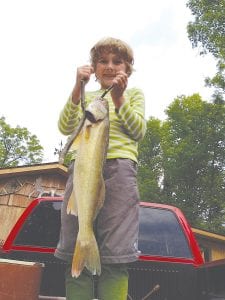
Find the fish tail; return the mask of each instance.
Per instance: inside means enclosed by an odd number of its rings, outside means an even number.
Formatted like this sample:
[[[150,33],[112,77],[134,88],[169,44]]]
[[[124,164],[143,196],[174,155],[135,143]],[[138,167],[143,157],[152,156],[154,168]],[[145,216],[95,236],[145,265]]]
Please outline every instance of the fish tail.
[[[91,238],[85,241],[79,239],[79,233],[77,240],[74,254],[72,263],[72,267],[71,271],[72,277],[79,277],[79,276],[84,268],[85,266],[92,274],[93,275],[100,275],[101,271],[101,267],[99,251],[98,247],[94,233],[91,233]]]

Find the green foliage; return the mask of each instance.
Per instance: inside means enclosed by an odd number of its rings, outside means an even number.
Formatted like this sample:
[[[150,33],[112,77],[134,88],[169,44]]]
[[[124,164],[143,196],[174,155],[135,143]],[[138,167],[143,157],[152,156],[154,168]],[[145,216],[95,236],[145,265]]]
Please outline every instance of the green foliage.
[[[195,156],[194,151],[190,152],[193,160],[195,157],[195,165],[196,169],[192,175],[196,183],[195,189],[193,184],[191,185],[195,198],[198,192],[198,202],[194,204],[193,211],[196,212],[193,216],[192,221],[196,223],[195,218],[207,229],[224,231],[224,227],[220,225],[225,223],[224,216],[225,208],[224,204],[225,188],[225,127],[224,123],[225,117],[224,95],[225,91],[225,0],[189,0],[187,4],[191,11],[194,17],[194,21],[189,23],[187,27],[189,39],[192,43],[193,47],[198,47],[201,49],[200,54],[211,53],[217,61],[217,72],[213,78],[206,77],[205,81],[206,85],[215,88],[214,94],[212,96],[213,104],[210,104],[202,102],[202,109],[198,110],[201,115],[201,119],[202,133],[205,139],[201,139],[201,147],[194,146],[192,138],[188,135],[193,146],[197,151]],[[201,136],[196,127],[193,132],[193,136]],[[198,160],[197,154],[198,150],[200,155]],[[169,111],[176,108],[170,107]],[[190,219],[192,210],[190,207]],[[181,139],[184,143],[186,139]],[[186,152],[186,148],[182,149]]]
[[[224,200],[225,192],[225,105],[222,103],[209,103],[201,99],[200,95],[196,94],[189,97],[181,96],[175,99],[168,108],[166,112],[168,117],[163,123],[158,120],[152,119],[148,120],[148,127],[146,136],[140,145],[139,152],[140,159],[138,181],[142,200],[154,202],[159,202],[174,205],[182,209],[193,227],[194,226],[213,231],[225,233],[225,227],[221,224],[225,224],[225,204]]]
[[[195,20],[189,23],[187,28],[188,30],[188,35],[194,47],[201,46],[203,53],[209,52],[213,54],[217,58],[221,57],[225,58],[225,0],[189,0],[187,4],[195,18]]]
[[[189,22],[187,29],[189,38],[192,43],[193,47],[200,47],[200,54],[210,53],[216,58],[217,62],[217,74],[211,79],[207,77],[205,81],[207,86],[211,86],[215,87],[215,91],[213,95],[213,100],[218,103],[218,102],[224,102],[225,83],[225,17],[225,0],[189,0],[187,4],[195,18],[193,22]]]
[[[164,193],[168,201],[177,206],[181,207],[188,217],[191,223],[198,226],[203,224],[209,228],[214,229],[216,223],[220,222],[220,227],[216,230],[223,230],[221,224],[225,222],[224,214],[225,210],[224,198],[225,192],[225,108],[224,104],[214,104],[203,101],[200,96],[197,94],[190,97],[180,97],[174,100],[167,110],[168,118],[163,127],[163,141],[162,145],[163,153],[163,166],[165,171],[164,180]]]
[[[207,77],[205,80],[206,85],[210,87],[215,87],[215,91],[213,95],[213,101],[216,103],[223,103],[225,102],[224,100],[225,84],[225,60],[222,60],[222,59],[218,61],[217,66],[217,70],[218,70],[215,76],[212,78]]]
[[[29,165],[38,163],[42,162],[43,154],[43,147],[39,143],[39,141],[35,135],[31,135],[29,131],[25,128],[19,127],[13,128],[5,122],[5,118],[1,116],[0,121],[0,168],[9,167],[14,167],[20,165]]]
[[[138,181],[140,192],[141,200],[149,202],[161,202],[159,181],[161,177],[161,160],[160,135],[160,126],[161,122],[157,119],[151,118],[147,123],[147,129],[145,137],[139,145],[139,154],[138,177]]]

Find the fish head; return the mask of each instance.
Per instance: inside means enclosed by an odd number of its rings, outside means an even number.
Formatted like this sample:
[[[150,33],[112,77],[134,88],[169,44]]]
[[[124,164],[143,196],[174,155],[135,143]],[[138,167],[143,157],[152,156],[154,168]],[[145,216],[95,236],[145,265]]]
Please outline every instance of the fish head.
[[[104,99],[105,98],[97,97],[88,105],[85,111],[86,118],[93,123],[95,123],[101,120],[105,119],[105,118],[108,114],[108,110],[109,110],[108,106],[108,102]]]

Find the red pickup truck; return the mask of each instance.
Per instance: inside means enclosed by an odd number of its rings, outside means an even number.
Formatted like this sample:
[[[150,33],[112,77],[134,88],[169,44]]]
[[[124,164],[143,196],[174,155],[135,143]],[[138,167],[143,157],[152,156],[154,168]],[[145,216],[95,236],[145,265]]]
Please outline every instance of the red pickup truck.
[[[140,207],[139,260],[129,265],[129,291],[128,300],[220,300],[225,300],[225,260],[204,264],[200,250],[190,226],[182,212],[176,207],[161,204],[141,202]],[[25,261],[40,262],[45,265],[41,283],[40,294],[44,296],[52,296],[65,297],[64,278],[65,263],[55,258],[53,254],[58,240],[60,228],[60,214],[62,198],[52,197],[44,197],[33,200],[21,216],[11,231],[6,240],[1,242],[0,249],[0,258]]]

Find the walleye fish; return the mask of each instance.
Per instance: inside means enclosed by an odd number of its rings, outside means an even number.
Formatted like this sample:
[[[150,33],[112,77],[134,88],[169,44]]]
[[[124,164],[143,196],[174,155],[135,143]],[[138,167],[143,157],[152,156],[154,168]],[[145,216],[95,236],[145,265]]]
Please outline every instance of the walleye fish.
[[[105,196],[105,186],[102,173],[108,147],[109,131],[109,113],[108,102],[104,99],[100,98],[96,98],[87,108],[85,112],[86,116],[84,124],[78,137],[78,143],[77,155],[74,167],[73,190],[70,197],[67,208],[67,213],[78,216],[79,229],[74,253],[71,272],[72,276],[78,277],[85,266],[92,274],[101,274],[101,265],[99,251],[93,228],[93,223],[98,213],[104,202]]]

